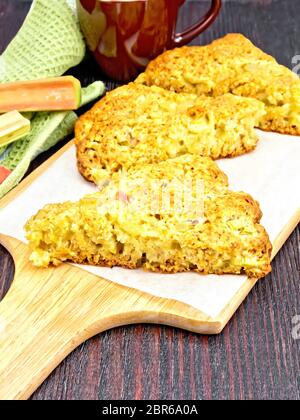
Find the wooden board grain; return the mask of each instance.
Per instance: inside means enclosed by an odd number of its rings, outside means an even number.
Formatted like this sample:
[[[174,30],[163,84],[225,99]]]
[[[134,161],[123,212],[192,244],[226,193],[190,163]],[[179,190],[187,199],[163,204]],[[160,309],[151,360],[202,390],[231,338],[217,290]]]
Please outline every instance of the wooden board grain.
[[[220,323],[209,318],[199,311],[181,303],[151,296],[139,291],[120,286],[89,274],[81,270],[65,264],[57,268],[43,269],[34,269],[29,261],[29,249],[19,241],[0,235],[0,241],[13,256],[16,270],[13,284],[9,292],[0,305],[0,399],[27,399],[63,359],[81,343],[98,333],[117,326],[143,322],[163,323],[182,328],[189,326],[190,331],[210,333],[218,332],[223,327]]]

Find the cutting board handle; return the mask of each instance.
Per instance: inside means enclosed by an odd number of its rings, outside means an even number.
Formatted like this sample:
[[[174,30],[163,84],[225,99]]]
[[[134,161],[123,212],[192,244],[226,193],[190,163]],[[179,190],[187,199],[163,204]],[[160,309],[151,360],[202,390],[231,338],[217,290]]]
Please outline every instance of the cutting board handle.
[[[29,248],[17,240],[0,235],[0,241],[11,253],[15,262],[15,277],[11,288],[0,305],[0,400],[27,399],[70,352],[87,339],[103,331],[118,326],[144,322],[164,323],[198,332],[217,333],[225,326],[219,322],[214,322],[200,311],[179,302],[155,297],[134,289],[127,288],[97,277],[73,266],[64,264],[57,268],[41,269],[34,268],[29,261]]]
[[[89,275],[83,271],[67,265],[63,265],[57,268],[43,269],[35,269],[29,262],[29,253],[27,247],[14,239],[1,237],[1,242],[11,253],[15,262],[15,277],[11,288],[0,305],[0,399],[27,399],[60,362],[77,346],[88,338],[99,332],[130,320],[130,314],[126,314],[126,307],[119,305],[119,311],[111,303],[113,298],[118,300],[118,291],[113,284]],[[120,318],[120,307],[122,312],[122,318]]]

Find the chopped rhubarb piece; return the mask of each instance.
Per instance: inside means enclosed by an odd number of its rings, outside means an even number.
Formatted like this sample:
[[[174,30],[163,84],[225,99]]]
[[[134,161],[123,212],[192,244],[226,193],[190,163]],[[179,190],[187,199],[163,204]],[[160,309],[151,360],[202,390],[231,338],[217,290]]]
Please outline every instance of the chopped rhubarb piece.
[[[0,84],[0,113],[3,113],[15,110],[20,112],[41,111],[75,110],[80,106],[81,100],[81,85],[78,79],[71,76],[66,76],[57,78],[29,81],[21,81],[17,82]]]
[[[8,169],[2,166],[0,166],[0,185],[4,182],[7,177],[11,174],[11,171]]]
[[[125,203],[129,203],[130,201],[129,197],[128,196],[125,192],[119,191],[117,194],[117,200],[121,201]]]
[[[9,145],[15,141],[20,139],[29,133],[31,125],[29,120],[25,118],[17,111],[11,111],[0,116],[0,147]]]

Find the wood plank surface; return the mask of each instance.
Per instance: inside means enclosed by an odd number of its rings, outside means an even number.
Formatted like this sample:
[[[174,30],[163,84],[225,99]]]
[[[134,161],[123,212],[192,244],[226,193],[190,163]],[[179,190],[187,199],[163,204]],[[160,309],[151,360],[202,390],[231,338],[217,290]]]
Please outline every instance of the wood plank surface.
[[[142,325],[111,330],[88,341],[72,353],[55,371],[31,398],[40,400],[55,399],[250,399],[300,399],[300,340],[293,339],[293,318],[300,313],[299,273],[300,269],[300,231],[299,226],[273,262],[273,273],[257,285],[221,335],[216,337],[205,337],[171,328]],[[228,32],[242,32],[266,51],[272,54],[283,64],[292,67],[292,57],[300,53],[300,28],[299,24],[300,0],[226,0],[220,17],[208,31],[193,43],[206,43]],[[17,31],[24,18],[31,1],[0,0],[0,53]],[[7,252],[0,249],[0,297],[4,295],[9,286],[14,270],[13,264]],[[103,76],[92,60],[88,59],[71,72],[86,84]],[[184,28],[197,19],[197,15],[209,2],[203,1],[188,1],[180,18],[179,27]],[[31,169],[41,164],[54,150],[36,159]],[[107,81],[108,89],[116,85]]]

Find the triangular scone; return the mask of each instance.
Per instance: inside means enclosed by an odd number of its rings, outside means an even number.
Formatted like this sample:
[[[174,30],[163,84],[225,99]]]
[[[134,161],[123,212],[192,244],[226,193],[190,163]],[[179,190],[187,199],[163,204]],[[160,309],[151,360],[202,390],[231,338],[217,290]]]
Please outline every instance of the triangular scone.
[[[270,260],[271,245],[265,229],[259,224],[261,213],[258,203],[248,194],[229,191],[227,177],[210,158],[201,157],[193,155],[185,155],[159,164],[143,165],[126,173],[115,175],[113,180],[99,192],[85,197],[77,203],[52,204],[47,206],[29,221],[26,226],[26,233],[32,252],[31,261],[38,266],[57,265],[64,261],[112,267],[119,266],[133,269],[138,268],[168,273],[191,271],[208,274],[245,273],[251,277],[261,278],[271,271]]]
[[[78,163],[79,170],[87,179],[97,183],[102,179],[121,169],[126,169],[138,163],[155,163],[187,153],[193,153],[214,158],[231,157],[245,153],[254,149],[258,140],[254,127],[264,113],[264,106],[257,100],[237,97],[229,94],[219,98],[198,97],[192,94],[178,94],[156,87],[149,87],[131,83],[109,93],[78,121],[76,128],[76,140]]]
[[[195,93],[199,95],[218,96],[228,93],[261,100],[266,106],[267,114],[261,118],[259,126],[265,130],[296,135],[300,135],[300,80],[298,76],[287,68],[277,63],[275,59],[254,46],[247,38],[239,34],[230,34],[206,46],[198,46],[184,47],[166,52],[150,63],[145,71],[136,81],[149,86],[156,85],[177,92]]]

